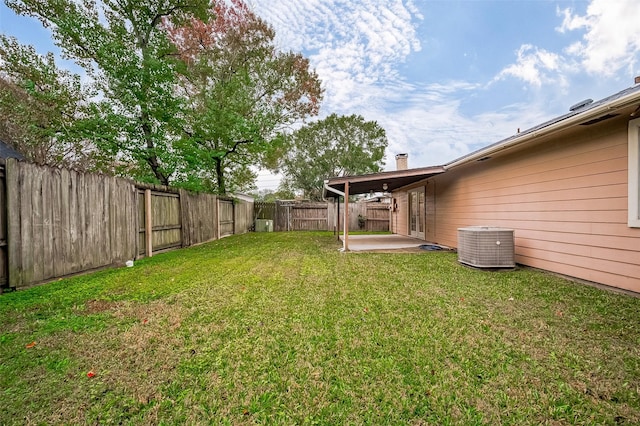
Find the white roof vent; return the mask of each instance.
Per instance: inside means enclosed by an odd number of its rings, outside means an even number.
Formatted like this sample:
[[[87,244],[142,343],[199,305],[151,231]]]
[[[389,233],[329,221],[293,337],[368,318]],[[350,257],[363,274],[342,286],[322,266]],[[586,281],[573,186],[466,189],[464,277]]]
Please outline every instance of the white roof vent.
[[[579,109],[592,103],[593,101],[593,99],[587,99],[573,105],[568,109],[571,111],[575,111]]]

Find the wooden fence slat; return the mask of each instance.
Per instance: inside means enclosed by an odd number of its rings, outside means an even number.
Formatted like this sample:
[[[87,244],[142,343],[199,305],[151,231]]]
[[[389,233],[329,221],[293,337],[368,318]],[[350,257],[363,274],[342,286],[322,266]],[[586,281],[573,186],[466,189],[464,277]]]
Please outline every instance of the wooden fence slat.
[[[44,266],[42,260],[44,257],[44,245],[45,241],[44,237],[43,208],[42,204],[43,190],[43,173],[41,169],[36,167],[32,167],[32,172],[29,177],[31,181],[31,214],[31,227],[33,242],[33,246],[29,248],[23,245],[23,256],[27,256],[28,261],[33,273],[33,280],[40,281],[44,279]]]
[[[150,189],[146,189],[144,193],[144,213],[145,235],[145,254],[147,257],[151,257],[153,253],[153,236],[152,221],[153,215],[151,210],[152,208],[152,195]]]
[[[70,173],[67,169],[62,169],[60,175],[60,181],[58,189],[59,193],[60,205],[59,217],[60,219],[59,226],[60,252],[58,262],[60,266],[59,267],[58,276],[63,276],[71,273],[71,269],[69,263],[71,256],[70,219],[70,194],[71,186]]]
[[[20,174],[17,165],[17,160],[11,158],[6,159],[5,172],[5,178],[7,197],[7,245],[8,281],[9,287],[18,288],[22,287],[22,271],[23,271],[21,259],[21,234],[20,230],[21,220],[21,213],[19,180]]]
[[[7,205],[6,190],[5,167],[3,163],[0,167],[0,294],[2,294],[4,287],[8,286],[8,275],[7,244]]]
[[[125,224],[127,228],[126,233],[122,238],[127,240],[126,249],[121,260],[132,260],[138,257],[138,232],[139,226],[137,220],[137,191],[134,185],[128,182],[117,180],[117,185],[119,189],[118,193],[122,194],[122,205],[126,206],[124,217]]]
[[[56,170],[52,173],[46,173],[48,182],[46,186],[47,200],[46,213],[49,230],[46,236],[48,240],[45,259],[45,266],[49,262],[49,269],[45,275],[52,277],[60,276],[60,264],[57,260],[61,249],[60,244],[59,228],[58,224],[59,220],[60,205],[60,201],[59,197],[60,193],[59,189],[60,181],[60,170]]]
[[[181,216],[182,232],[181,239],[182,247],[186,247],[191,245],[192,238],[192,234],[194,230],[194,224],[192,220],[192,216],[189,214],[190,210],[190,198],[186,190],[180,189],[179,193],[180,207]]]
[[[108,193],[107,212],[108,216],[109,236],[109,242],[108,249],[114,258],[120,260],[125,258],[126,254],[127,236],[122,232],[128,228],[126,222],[126,218],[122,226],[118,226],[118,221],[116,220],[117,212],[116,208],[122,209],[125,217],[127,216],[126,212],[128,208],[128,204],[123,204],[119,198],[118,200],[117,181],[112,177],[107,179]]]
[[[109,179],[105,176],[100,176],[100,181],[101,189],[99,193],[100,197],[101,213],[99,221],[101,222],[100,231],[100,251],[102,254],[99,265],[108,264],[113,257],[114,259],[114,253],[111,246],[111,239],[114,235],[110,231],[108,224],[110,223],[109,206],[112,201],[110,195]]]
[[[79,254],[81,271],[89,269],[88,261],[89,259],[88,234],[86,228],[90,220],[90,206],[91,200],[90,195],[92,191],[90,189],[90,181],[88,175],[82,173],[78,173],[78,207],[80,218],[80,220],[76,226],[80,244],[80,250]]]
[[[78,234],[77,227],[80,218],[80,214],[78,204],[78,183],[79,185],[78,173],[71,171],[69,173],[69,180],[70,184],[68,189],[69,199],[68,211],[69,213],[68,225],[69,235],[68,234],[69,246],[67,268],[67,273],[73,273],[73,271],[80,270],[78,254],[81,250],[81,242]]]

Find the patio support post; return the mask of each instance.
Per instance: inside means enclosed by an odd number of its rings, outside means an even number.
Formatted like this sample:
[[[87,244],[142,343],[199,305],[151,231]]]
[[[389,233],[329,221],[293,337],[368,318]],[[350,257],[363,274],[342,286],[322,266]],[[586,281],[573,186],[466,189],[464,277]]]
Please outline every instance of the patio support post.
[[[345,252],[349,250],[348,247],[348,243],[349,221],[349,181],[345,182],[344,199],[345,200],[344,205],[344,234],[343,232],[344,240],[344,245],[343,247]]]
[[[345,192],[342,192],[334,188],[330,187],[326,180],[324,186],[326,191],[332,192],[337,195],[338,205],[338,214],[337,212],[338,224],[337,229],[339,230],[339,196],[344,196],[346,201],[348,198],[348,182],[346,183],[345,188]],[[341,250],[346,251],[347,249],[347,243],[346,239],[348,232],[348,220],[347,222],[348,217],[347,212],[348,204],[345,204],[345,228],[347,231],[344,236],[343,247]],[[339,232],[338,233],[338,239],[339,237]]]
[[[336,225],[334,228],[337,234],[338,242],[340,239],[339,235],[340,229],[340,200],[338,196],[337,199],[337,207],[335,221],[336,221]]]

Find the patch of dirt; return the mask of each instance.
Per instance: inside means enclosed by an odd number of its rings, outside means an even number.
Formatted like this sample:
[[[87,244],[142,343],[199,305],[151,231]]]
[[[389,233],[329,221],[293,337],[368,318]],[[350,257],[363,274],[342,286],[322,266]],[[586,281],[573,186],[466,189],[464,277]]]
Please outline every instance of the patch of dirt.
[[[85,303],[85,308],[83,312],[88,315],[105,312],[105,311],[114,310],[119,304],[116,302],[104,300],[90,300]]]

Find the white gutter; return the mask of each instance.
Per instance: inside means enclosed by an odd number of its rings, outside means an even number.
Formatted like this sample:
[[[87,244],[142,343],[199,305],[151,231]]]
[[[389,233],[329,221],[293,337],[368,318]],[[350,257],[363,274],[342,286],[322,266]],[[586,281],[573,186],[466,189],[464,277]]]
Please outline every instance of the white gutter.
[[[328,191],[332,192],[344,197],[345,195],[345,193],[336,189],[333,188],[328,185],[328,181],[325,181],[324,184],[324,189]],[[324,195],[323,198],[324,200]]]
[[[324,189],[328,191],[332,192],[340,196],[341,196],[345,197],[345,193],[329,186],[328,181],[324,181]],[[341,251],[346,252],[347,238],[347,237],[346,233],[343,237],[343,246],[341,250]],[[324,196],[324,193],[323,196],[323,200],[327,201]],[[345,204],[345,211],[347,207],[345,202]],[[346,222],[343,217],[343,222],[347,223]],[[338,198],[338,202],[339,204],[339,200]]]
[[[484,157],[494,154],[498,152],[524,143],[539,137],[554,133],[609,112],[637,103],[640,99],[640,94],[637,90],[627,95],[623,96],[608,103],[603,104],[583,113],[579,113],[564,120],[552,124],[537,131],[532,132],[516,138],[507,140],[497,145],[488,147],[470,155],[454,161],[443,166],[447,170]]]

